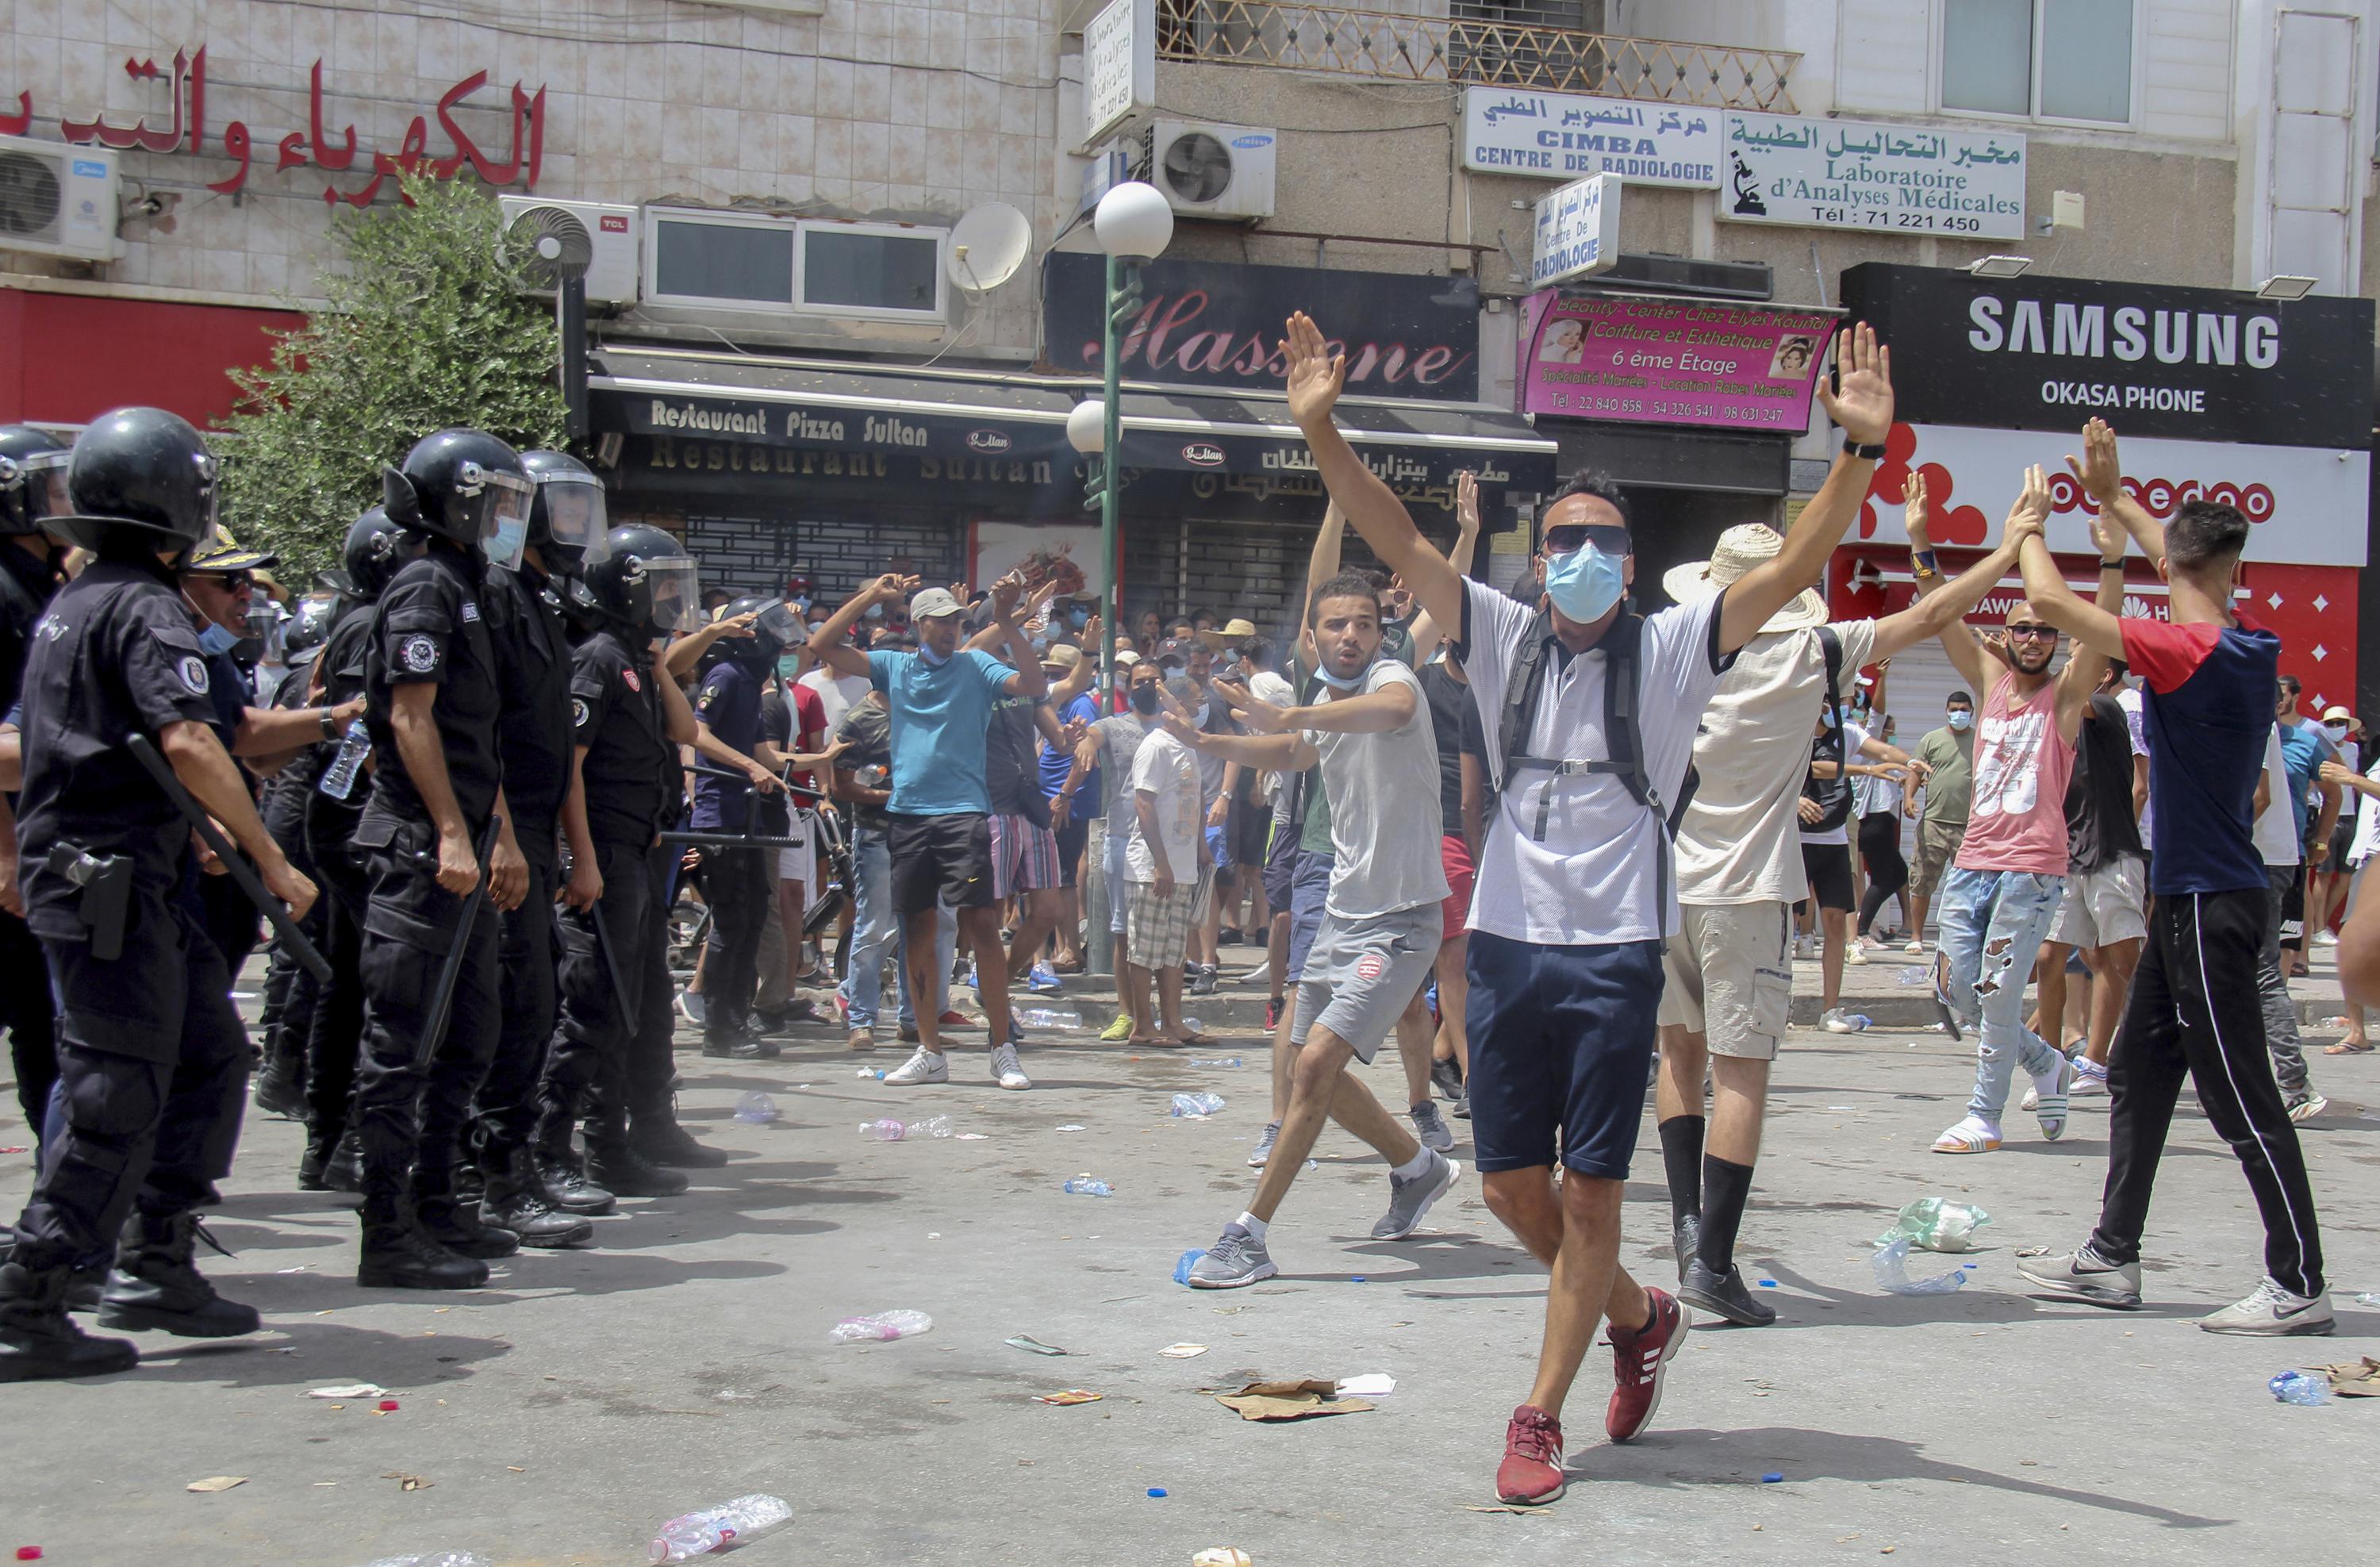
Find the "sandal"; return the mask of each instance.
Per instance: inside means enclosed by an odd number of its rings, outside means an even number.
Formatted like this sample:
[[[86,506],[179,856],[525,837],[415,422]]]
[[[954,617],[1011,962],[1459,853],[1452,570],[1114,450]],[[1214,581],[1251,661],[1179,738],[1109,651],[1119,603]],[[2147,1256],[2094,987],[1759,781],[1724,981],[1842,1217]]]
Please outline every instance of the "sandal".
[[[2343,1041],[2325,1047],[2325,1054],[2337,1056],[2370,1053],[2376,1048],[2368,1040],[2362,1042]]]
[[[1991,1135],[1989,1130],[1971,1116],[1943,1132],[1932,1144],[1932,1151],[1942,1154],[1963,1155],[1995,1151],[2001,1147],[2000,1138]]]

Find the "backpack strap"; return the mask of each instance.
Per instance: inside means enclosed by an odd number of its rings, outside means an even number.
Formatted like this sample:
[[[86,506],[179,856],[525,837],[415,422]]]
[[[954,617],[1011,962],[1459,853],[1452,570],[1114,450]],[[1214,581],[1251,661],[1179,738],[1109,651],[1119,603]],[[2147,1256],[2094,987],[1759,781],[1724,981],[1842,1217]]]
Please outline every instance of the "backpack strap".
[[[1840,766],[1848,762],[1845,747],[1846,739],[1841,722],[1842,705],[1839,692],[1843,653],[1840,639],[1830,625],[1815,627],[1823,652],[1826,671],[1827,711],[1829,717],[1828,737]]]

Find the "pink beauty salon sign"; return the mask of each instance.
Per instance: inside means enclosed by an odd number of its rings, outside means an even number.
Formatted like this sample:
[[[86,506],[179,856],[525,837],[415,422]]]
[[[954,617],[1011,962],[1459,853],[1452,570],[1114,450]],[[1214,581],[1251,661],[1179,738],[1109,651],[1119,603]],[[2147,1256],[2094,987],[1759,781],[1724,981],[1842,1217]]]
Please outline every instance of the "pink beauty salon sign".
[[[1520,346],[1521,407],[1528,414],[1601,420],[1694,426],[1797,436],[1809,427],[1813,390],[1838,318],[1830,312],[1791,312],[1693,300],[1573,295],[1548,288],[1524,300]]]

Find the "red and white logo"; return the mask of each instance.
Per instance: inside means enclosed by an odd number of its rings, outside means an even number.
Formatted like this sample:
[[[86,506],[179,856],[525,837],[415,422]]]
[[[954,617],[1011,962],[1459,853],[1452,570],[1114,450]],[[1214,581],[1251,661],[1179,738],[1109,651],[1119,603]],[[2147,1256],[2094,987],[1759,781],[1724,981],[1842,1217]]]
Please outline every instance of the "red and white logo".
[[[640,692],[640,682],[637,672],[631,668],[622,672],[623,684],[632,693]]]
[[[1219,446],[1205,443],[1193,443],[1182,448],[1182,455],[1184,460],[1197,466],[1209,468],[1222,465],[1226,460],[1226,454]]]
[[[1377,953],[1366,953],[1357,962],[1355,972],[1358,978],[1367,981],[1378,979],[1386,970],[1387,963],[1383,956]]]
[[[625,214],[603,214],[600,216],[600,231],[606,233],[625,234],[628,230],[628,220]]]

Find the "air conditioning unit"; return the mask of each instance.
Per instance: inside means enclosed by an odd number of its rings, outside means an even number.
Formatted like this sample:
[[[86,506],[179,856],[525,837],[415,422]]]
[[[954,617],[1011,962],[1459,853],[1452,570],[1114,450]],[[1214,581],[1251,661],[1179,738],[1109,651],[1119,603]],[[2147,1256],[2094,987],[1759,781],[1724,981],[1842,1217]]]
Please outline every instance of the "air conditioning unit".
[[[642,245],[638,207],[556,200],[517,195],[500,195],[499,200],[506,236],[538,234],[559,235],[577,244],[571,225],[583,232],[589,259],[584,276],[587,302],[590,305],[634,305],[638,298],[638,269]]]
[[[1274,215],[1277,133],[1269,128],[1161,119],[1153,121],[1145,134],[1137,175],[1164,193],[1176,213],[1187,216],[1230,220],[1249,220]]]
[[[117,239],[118,206],[116,157],[113,152],[15,137],[0,137],[0,249],[91,261],[110,261],[121,253]]]

